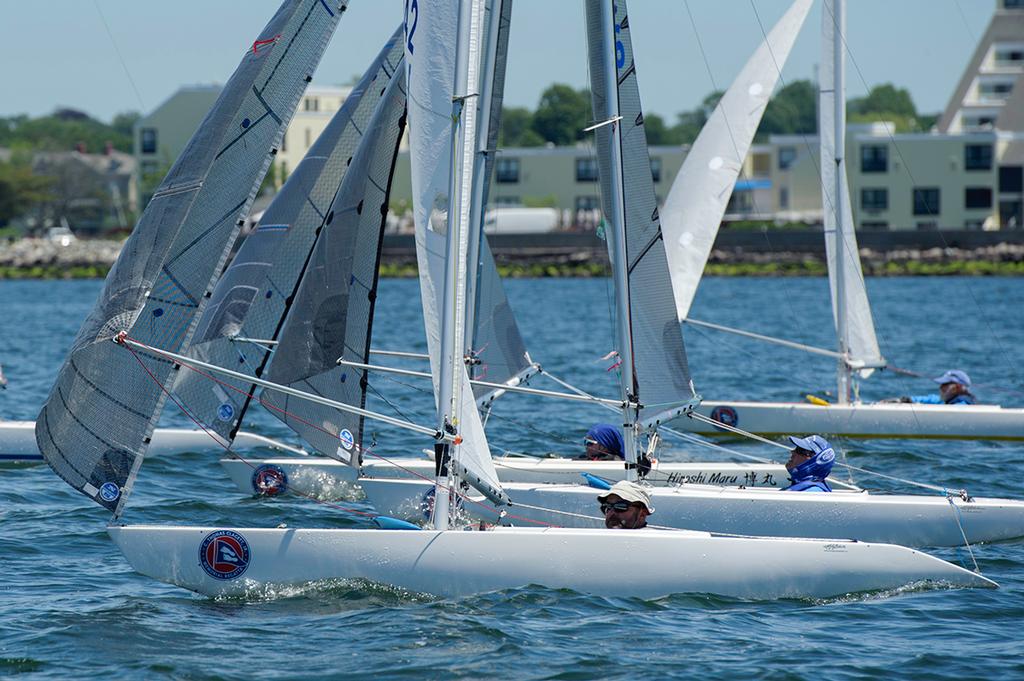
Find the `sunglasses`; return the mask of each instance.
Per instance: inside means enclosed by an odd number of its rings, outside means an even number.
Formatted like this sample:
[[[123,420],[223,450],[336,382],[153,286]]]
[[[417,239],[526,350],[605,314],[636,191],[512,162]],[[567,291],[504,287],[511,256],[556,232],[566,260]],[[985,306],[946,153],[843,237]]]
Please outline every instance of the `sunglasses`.
[[[600,505],[601,512],[606,515],[613,511],[620,513],[623,513],[627,511],[632,507],[633,503],[626,501],[620,501],[612,503],[602,502]]]
[[[597,445],[600,443],[594,439],[585,437],[583,441],[585,445]]]

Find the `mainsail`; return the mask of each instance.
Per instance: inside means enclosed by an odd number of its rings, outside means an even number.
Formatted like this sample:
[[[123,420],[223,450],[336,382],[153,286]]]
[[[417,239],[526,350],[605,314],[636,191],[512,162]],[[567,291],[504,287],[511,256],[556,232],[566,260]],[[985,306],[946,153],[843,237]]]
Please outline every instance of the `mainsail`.
[[[819,117],[821,180],[824,221],[824,229],[834,320],[838,334],[842,336],[840,315],[845,314],[847,351],[852,362],[862,362],[875,366],[884,366],[873,323],[858,251],[845,168],[845,138],[836,139],[836,96],[845,104],[845,86],[836,91],[836,60],[831,57],[838,52],[839,58],[845,57],[845,45],[834,42],[841,16],[836,11],[834,0],[824,0],[822,12],[822,57],[819,78]],[[840,223],[836,219],[836,173],[841,172]],[[860,369],[860,375],[865,378],[871,374],[873,369]],[[837,261],[837,249],[843,252],[842,262]],[[844,121],[840,121],[840,128],[845,128]],[[841,250],[838,243],[842,239]]]
[[[430,5],[428,10],[414,0],[406,3],[406,57],[409,97],[409,141],[417,255],[422,302],[435,394],[439,395],[442,366],[441,319],[444,308],[445,270],[450,197],[449,179],[455,154],[452,117],[455,77],[455,58],[459,3],[449,2]],[[459,462],[493,489],[501,489],[464,365],[454,368],[460,380],[459,400],[451,414],[458,421],[462,444],[457,449]],[[462,107],[461,125],[475,130],[476,106]],[[466,224],[468,220],[469,196],[464,194],[464,202],[451,207]],[[478,62],[479,38],[469,47]],[[475,82],[476,70],[472,56],[469,63]],[[439,413],[448,413],[448,405],[439,405]],[[470,136],[469,162],[472,166],[472,140]],[[478,26],[469,33],[479,36]]]
[[[188,345],[216,274],[220,271],[290,118],[332,34],[345,3],[318,0],[286,0],[244,55],[242,62],[153,197],[108,276],[96,307],[84,322],[36,423],[37,444],[51,467],[73,487],[119,515],[133,483],[174,374],[175,365],[156,354],[127,350],[111,342],[124,335],[151,347],[177,352]]]
[[[595,130],[602,198],[606,221],[614,230],[617,219],[612,215],[613,195],[622,196],[625,237],[624,263],[628,281],[628,318],[632,366],[624,365],[621,370],[631,379],[631,398],[641,402],[640,421],[651,422],[694,400],[696,396],[690,375],[671,285],[650,165],[631,43],[628,15],[625,0],[616,0],[614,7],[615,51],[604,50],[601,6],[608,0],[587,0],[586,7],[593,111],[599,122]],[[621,126],[622,187],[612,187],[613,125]],[[608,62],[614,58],[615,89],[607,87],[604,74],[613,67]],[[607,113],[617,108],[620,119],[616,122],[604,121]],[[619,255],[612,249],[613,239],[608,237],[609,249],[613,260]],[[617,107],[609,106],[609,98],[617,99]]]
[[[188,355],[202,361],[262,376],[272,351],[263,341],[275,341],[320,231],[335,217],[330,207],[351,167],[353,157],[387,87],[396,72],[405,73],[401,64],[404,54],[400,27],[385,45],[267,209],[255,231],[247,237],[232,262],[218,282],[195,333]],[[225,377],[215,382],[195,371],[181,371],[173,391],[197,419],[228,442],[237,431],[255,386]]]
[[[490,0],[487,4],[484,54],[479,102],[477,155],[470,220],[469,265],[467,292],[467,356],[471,358],[469,368],[471,378],[490,382],[516,384],[536,371],[535,366],[530,359],[505,293],[493,256],[483,232],[483,226],[492,170],[495,162],[502,107],[512,0]],[[501,393],[500,389],[475,384],[473,389],[478,405],[485,407]]]
[[[683,322],[687,317],[730,197],[766,107],[796,38],[808,13],[813,0],[795,0],[745,65],[733,83],[721,98],[688,152],[662,208],[661,218],[678,319]]]
[[[392,178],[405,123],[406,92],[404,71],[399,73],[389,84],[349,168],[344,183],[330,207],[325,229],[321,232],[283,328],[268,377],[271,381],[364,408],[367,379],[365,371],[336,364],[339,358],[362,363],[369,362],[371,328],[377,289],[380,255]],[[260,396],[261,403],[320,452],[353,465],[360,464],[363,417],[265,389]]]

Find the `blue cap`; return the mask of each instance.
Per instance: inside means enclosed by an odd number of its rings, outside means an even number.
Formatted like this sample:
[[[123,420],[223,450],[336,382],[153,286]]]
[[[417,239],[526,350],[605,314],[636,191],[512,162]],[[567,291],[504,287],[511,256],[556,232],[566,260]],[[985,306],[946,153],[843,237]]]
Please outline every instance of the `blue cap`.
[[[814,456],[791,471],[790,476],[794,483],[810,480],[825,480],[830,473],[835,461],[835,453],[829,442],[819,435],[810,435],[805,438],[790,436],[789,440],[797,447],[813,452]]]
[[[594,440],[600,444],[608,453],[619,458],[624,458],[624,442],[623,437],[617,428],[609,424],[594,424],[587,432],[585,438]]]
[[[961,385],[968,388],[971,386],[971,380],[967,373],[961,370],[955,369],[953,370],[948,370],[942,375],[933,379],[935,383],[942,384],[953,383]]]

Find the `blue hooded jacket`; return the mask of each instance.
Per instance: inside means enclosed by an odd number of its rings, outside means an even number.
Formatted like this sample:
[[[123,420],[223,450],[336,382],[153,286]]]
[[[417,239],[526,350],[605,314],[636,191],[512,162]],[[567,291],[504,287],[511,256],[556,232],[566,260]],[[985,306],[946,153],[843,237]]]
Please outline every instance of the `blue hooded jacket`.
[[[829,492],[833,491],[826,481],[832,469],[835,459],[835,453],[828,441],[818,435],[811,435],[806,438],[798,438],[791,436],[790,441],[797,447],[814,452],[814,456],[807,461],[790,471],[790,478],[793,483],[783,491],[820,491]]]
[[[586,437],[596,441],[610,454],[620,459],[624,459],[624,441],[622,436],[618,429],[609,424],[595,424],[586,432]]]

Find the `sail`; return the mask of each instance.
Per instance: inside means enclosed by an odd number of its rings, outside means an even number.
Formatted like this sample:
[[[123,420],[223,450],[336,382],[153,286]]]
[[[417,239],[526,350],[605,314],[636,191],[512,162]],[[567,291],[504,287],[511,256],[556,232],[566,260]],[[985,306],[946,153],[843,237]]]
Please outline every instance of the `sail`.
[[[321,232],[283,328],[267,380],[362,408],[365,404],[366,371],[337,365],[338,358],[361,363],[369,362],[371,328],[377,289],[379,263],[392,177],[405,124],[406,91],[404,73],[399,73],[389,84],[349,168],[344,182],[329,210],[330,217]],[[262,404],[320,452],[356,466],[360,463],[363,417],[266,389],[259,396]]]
[[[616,44],[614,54],[605,51],[602,42],[601,5],[604,0],[587,0],[586,7],[593,110],[599,122],[605,117],[608,98],[617,98],[621,130],[621,147],[625,228],[625,266],[628,276],[629,327],[632,344],[633,367],[622,366],[623,371],[632,371],[633,394],[643,405],[641,420],[648,421],[696,398],[687,363],[680,325],[677,319],[650,165],[630,36],[628,15],[625,0],[616,0],[614,13]],[[614,225],[610,207],[613,193],[611,160],[613,139],[611,123],[595,129],[602,198],[606,223]],[[609,92],[603,76],[610,59],[615,59],[617,90]]]
[[[155,193],[106,280],[97,305],[84,322],[36,423],[36,440],[45,458],[58,475],[85,495],[118,514],[127,499],[177,366],[158,355],[120,346],[111,341],[122,334],[152,347],[177,352],[188,345],[205,301],[271,161],[290,118],[332,34],[342,9],[336,0],[287,0],[244,54],[242,61],[212,108]]]
[[[416,245],[422,305],[436,399],[440,389],[441,357],[441,322],[444,299],[447,229],[449,206],[449,181],[454,153],[452,131],[452,110],[455,76],[455,39],[458,23],[458,2],[437,3],[430,6],[430,11],[423,10],[420,2],[406,2],[406,61],[409,97],[409,143]],[[462,465],[496,489],[501,489],[464,365],[459,372],[461,380],[460,400],[456,410],[462,441],[457,454]],[[463,108],[463,116],[474,118],[474,106]],[[457,208],[465,209],[468,217],[468,203]]]
[[[404,57],[401,28],[390,38],[266,210],[257,228],[247,237],[229,267],[220,278],[199,323],[188,355],[198,360],[260,376],[271,357],[270,346],[258,341],[275,341],[319,233],[334,216],[330,209],[384,92]],[[193,371],[181,371],[174,387],[176,396],[204,426],[228,442],[237,431],[255,386],[246,382],[224,378],[216,382]]]
[[[812,0],[795,0],[750,58],[732,84],[721,98],[688,152],[662,208],[661,218],[678,319],[682,322],[687,317],[726,208],[762,117],[795,40],[808,14]]]
[[[512,0],[490,0],[487,4],[485,37],[487,44],[479,106],[478,155],[470,228],[477,231],[471,235],[469,262],[477,265],[475,276],[469,278],[467,298],[471,305],[467,318],[469,355],[474,359],[469,368],[471,378],[497,383],[518,383],[525,377],[535,372],[507,298],[483,229],[483,224],[496,152],[503,100]],[[473,390],[478,405],[484,406],[500,394],[500,389],[475,384]]]
[[[839,309],[845,310],[849,356],[852,361],[879,365],[884,364],[878,344],[862,271],[853,220],[848,183],[844,174],[842,179],[841,224],[837,225],[835,208],[836,174],[835,97],[839,96],[845,102],[845,90],[835,93],[835,65],[832,58],[836,17],[833,0],[824,0],[822,12],[822,57],[819,78],[819,119],[822,197],[824,218],[824,229],[834,321],[839,332]],[[844,256],[841,269],[836,265],[837,239],[842,239]],[[842,276],[843,302],[838,301],[838,276]],[[859,372],[864,379],[874,371],[869,368]],[[843,147],[839,150],[845,152],[845,139],[838,141]]]

